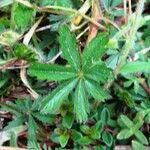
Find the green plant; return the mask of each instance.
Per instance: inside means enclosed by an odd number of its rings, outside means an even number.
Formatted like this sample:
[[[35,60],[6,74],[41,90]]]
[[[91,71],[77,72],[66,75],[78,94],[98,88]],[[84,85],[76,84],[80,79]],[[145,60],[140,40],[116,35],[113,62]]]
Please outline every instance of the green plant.
[[[53,122],[54,118],[52,115],[43,115],[37,111],[37,106],[36,101],[34,102],[33,103],[29,97],[28,97],[23,101],[19,99],[14,102],[16,103],[11,102],[5,103],[7,104],[1,103],[0,104],[2,107],[3,105],[3,110],[8,111],[12,113],[15,119],[9,122],[7,126],[3,129],[6,130],[7,132],[7,130],[20,126],[24,124],[27,124],[28,128],[28,143],[33,142],[37,142],[37,136],[36,132],[40,130],[39,122],[42,122],[47,124],[51,124]]]
[[[110,77],[111,73],[110,69],[107,68],[104,62],[101,59],[107,49],[105,47],[108,41],[107,35],[99,34],[96,38],[92,40],[84,50],[83,55],[79,50],[76,41],[75,35],[69,31],[68,27],[64,26],[59,29],[59,34],[60,49],[62,50],[64,58],[67,60],[70,66],[61,66],[50,64],[42,64],[36,63],[31,65],[28,71],[30,76],[36,76],[39,80],[58,81],[62,81],[58,87],[47,96],[43,97],[39,105],[39,110],[40,108],[41,113],[53,113],[57,112],[65,99],[75,87],[74,105],[74,109],[76,117],[79,122],[83,122],[87,121],[88,117],[89,110],[88,93],[97,100],[103,103],[105,99],[109,99],[110,97],[109,93],[99,84],[104,82]]]

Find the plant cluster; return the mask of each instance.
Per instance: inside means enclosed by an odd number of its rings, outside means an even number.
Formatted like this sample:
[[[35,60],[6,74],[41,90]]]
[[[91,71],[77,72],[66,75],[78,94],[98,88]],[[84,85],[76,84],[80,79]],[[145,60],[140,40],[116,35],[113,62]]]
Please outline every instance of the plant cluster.
[[[150,139],[149,135],[150,111],[150,104],[149,100],[150,94],[150,63],[149,59],[150,43],[150,17],[148,13],[150,4],[149,0],[141,0],[137,1],[109,0],[100,1],[96,0],[25,0],[1,0],[0,3],[0,98],[0,117],[1,121],[0,126],[0,138],[1,136],[0,146],[25,148],[33,150],[69,149],[78,150],[107,150],[117,149],[118,146],[131,146],[133,150],[146,150],[149,145]]]

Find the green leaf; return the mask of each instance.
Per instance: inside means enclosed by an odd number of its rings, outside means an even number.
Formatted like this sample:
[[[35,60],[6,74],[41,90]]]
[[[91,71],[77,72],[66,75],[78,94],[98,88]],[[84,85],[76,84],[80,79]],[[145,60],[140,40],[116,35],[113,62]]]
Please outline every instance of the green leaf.
[[[8,123],[8,124],[4,129],[6,130],[19,126],[23,124],[25,118],[23,117],[25,116],[20,116],[18,117],[12,121]]]
[[[74,120],[74,115],[72,114],[68,114],[70,113],[66,114],[64,118],[63,119],[63,125],[69,129],[72,127]]]
[[[81,64],[80,63],[80,55],[79,50],[77,44],[76,38],[74,34],[70,32],[69,28],[66,26],[64,26],[60,28],[59,32],[60,36],[59,37],[59,41],[61,48],[61,49],[63,53],[64,57],[68,62],[76,71],[80,69]]]
[[[9,133],[11,134],[10,141],[10,146],[13,147],[17,147],[17,134],[16,133],[12,131],[12,132]]]
[[[143,144],[144,144],[148,145],[148,141],[144,134],[140,131],[138,131],[135,133],[135,137]]]
[[[34,113],[32,113],[33,116],[40,121],[47,124],[52,124],[55,119],[55,116],[54,115],[46,114],[42,114],[38,112]]]
[[[133,122],[126,116],[125,115],[121,115],[120,118],[120,119],[125,126],[129,128],[131,128],[133,126]]]
[[[113,75],[112,74],[109,68],[107,68],[105,64],[103,62],[99,62],[93,65],[85,72],[85,76],[90,79],[97,81],[106,82],[106,79],[107,81],[109,77]]]
[[[85,89],[84,81],[82,80],[80,80],[75,92],[74,107],[74,112],[75,110],[77,120],[81,123],[82,122],[86,122],[88,118],[88,110],[89,106],[87,97]]]
[[[147,150],[147,148],[142,144],[138,142],[133,140],[132,142],[132,146],[133,150]]]
[[[44,64],[36,63],[32,65],[31,65],[28,71],[28,72],[31,76],[35,76],[39,79],[41,80],[56,81],[54,80],[59,81],[64,80],[72,78],[76,76],[76,74],[71,68],[67,67],[65,67],[53,64]]]
[[[107,39],[106,35],[100,34],[90,42],[84,50],[82,58],[82,65],[84,70],[88,70],[89,67],[101,58],[104,54],[106,50],[106,48],[105,47],[108,41],[108,37]]]
[[[40,109],[42,113],[49,113],[53,114],[53,113],[57,112],[64,100],[69,94],[72,91],[76,84],[78,80],[79,79],[73,79],[75,80],[70,80],[66,82],[65,82],[59,86],[49,94],[42,99],[44,100],[42,100]]]
[[[69,134],[66,132],[63,133],[63,134],[59,136],[59,141],[62,148],[65,147],[68,142],[69,138]]]
[[[37,56],[37,54],[36,54],[34,49],[32,47],[22,44],[17,44],[15,47],[14,52],[16,57],[20,59],[23,59],[29,61],[34,61],[38,59]]]
[[[137,62],[133,62],[126,64],[121,68],[120,73],[123,74],[135,73],[140,72],[150,72],[150,62],[146,62],[136,61]]]
[[[103,125],[101,121],[98,121],[95,125],[91,127],[90,131],[90,135],[92,139],[100,139],[102,130],[103,130]]]
[[[81,138],[79,142],[79,144],[84,145],[88,145],[92,142],[92,138],[91,140],[88,136],[85,136]]]
[[[80,130],[85,134],[89,134],[90,128],[88,125],[82,125],[81,127],[80,125]]]
[[[111,134],[109,132],[105,132],[105,130],[102,135],[103,142],[109,147],[111,146],[113,142],[113,138]]]
[[[110,113],[108,109],[106,108],[104,108],[101,113],[101,120],[103,124],[105,124],[109,121],[110,117]]]
[[[28,126],[28,143],[29,141],[32,142],[30,141],[35,142],[37,141],[37,135],[36,134],[38,127],[34,119],[31,115],[29,115]]]
[[[123,140],[121,139],[127,139],[133,135],[133,134],[132,130],[128,129],[125,129],[121,130],[121,132],[117,135],[117,139]]]
[[[110,97],[109,93],[104,89],[96,82],[92,80],[85,80],[85,83],[87,91],[97,100],[104,101],[105,99],[109,99]]]
[[[15,8],[13,12],[14,14],[14,21],[16,25],[17,29],[21,29],[21,31],[25,30],[30,24],[33,18],[33,16],[34,10],[31,9],[26,7],[26,6],[19,4],[15,7]]]
[[[72,128],[71,136],[74,142],[77,142],[81,139],[82,135],[81,133],[73,129]]]

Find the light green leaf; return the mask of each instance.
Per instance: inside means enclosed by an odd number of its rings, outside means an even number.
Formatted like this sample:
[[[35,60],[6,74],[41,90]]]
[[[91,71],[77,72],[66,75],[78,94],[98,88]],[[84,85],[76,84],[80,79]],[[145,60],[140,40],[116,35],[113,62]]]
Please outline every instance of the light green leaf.
[[[71,32],[67,26],[64,26],[60,28],[59,32],[60,36],[59,37],[59,41],[61,48],[61,49],[63,53],[64,57],[68,62],[76,71],[79,70],[81,65],[80,64],[80,55],[79,50],[77,44],[76,38],[74,34],[72,33]]]
[[[70,80],[66,82],[65,82],[59,86],[48,95],[44,97],[41,103],[41,105],[40,109],[42,113],[49,113],[53,114],[53,113],[57,112],[64,100],[69,94],[72,91],[76,84],[78,80],[79,79],[73,79],[75,80]]]
[[[74,107],[74,112],[75,110],[77,120],[81,123],[82,122],[86,122],[88,118],[88,113],[87,115],[88,111],[88,106],[89,108],[88,103],[88,101],[85,89],[84,81],[82,80],[80,80],[75,92]]]
[[[59,81],[68,79],[72,78],[76,76],[76,73],[73,71],[74,70],[68,67],[65,67],[53,64],[44,64],[36,63],[32,65],[31,66],[28,71],[28,73],[32,76],[36,76],[38,79],[43,80],[55,81],[55,80]]]
[[[133,62],[126,64],[121,68],[120,73],[123,74],[135,73],[140,72],[150,72],[150,62],[149,62],[135,61],[137,62]]]
[[[72,127],[74,120],[74,115],[73,114],[69,114],[69,113],[65,115],[63,119],[63,125],[69,129]]]
[[[87,70],[91,65],[95,63],[95,61],[98,61],[104,54],[106,50],[106,48],[105,47],[108,41],[108,37],[107,39],[106,35],[100,34],[90,42],[84,50],[83,56],[82,59],[82,65],[84,70]]]
[[[147,148],[142,144],[136,141],[132,141],[132,146],[133,150],[147,150]]]
[[[123,140],[121,139],[127,139],[133,135],[133,132],[129,129],[125,129],[121,130],[121,132],[117,135],[117,139]]]
[[[109,93],[104,89],[96,82],[92,80],[85,80],[85,83],[87,91],[97,100],[104,101],[105,99],[109,99],[110,97]]]
[[[90,135],[92,139],[100,139],[101,136],[101,132],[103,131],[103,125],[101,121],[99,121],[94,125],[92,126],[90,130],[91,132],[90,131],[91,134]]]
[[[33,11],[32,9],[25,7],[27,6],[20,5],[22,4],[17,4],[15,8],[14,9],[13,14],[14,12],[14,21],[16,25],[16,27],[22,31],[24,30],[30,25],[33,18],[34,9]]]
[[[82,136],[82,134],[81,133],[73,129],[72,128],[71,136],[74,142],[76,142],[80,140]]]
[[[68,142],[69,138],[69,134],[65,132],[64,134],[63,132],[63,134],[59,136],[59,141],[62,148],[65,147]]]
[[[92,138],[91,140],[88,136],[85,136],[81,138],[79,142],[79,144],[84,145],[88,145],[92,142]]]
[[[120,119],[126,127],[131,128],[133,126],[133,122],[126,116],[125,115],[121,115],[120,118]]]
[[[144,144],[148,145],[148,141],[144,134],[140,131],[139,130],[135,133],[135,137],[143,144]]]

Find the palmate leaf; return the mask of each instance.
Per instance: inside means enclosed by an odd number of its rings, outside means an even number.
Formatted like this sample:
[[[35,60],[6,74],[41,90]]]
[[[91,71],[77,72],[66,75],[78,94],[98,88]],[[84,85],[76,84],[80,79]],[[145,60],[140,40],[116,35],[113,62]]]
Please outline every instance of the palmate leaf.
[[[43,100],[42,100],[40,109],[42,113],[50,113],[52,114],[57,112],[63,102],[63,101],[69,94],[73,89],[78,81],[78,79],[73,79],[75,80],[70,80],[66,82],[63,83],[59,86],[53,91],[50,94],[43,98]]]
[[[60,46],[63,53],[64,57],[68,62],[76,71],[79,70],[81,65],[80,64],[80,55],[77,44],[75,35],[74,34],[70,32],[69,28],[66,26],[64,26],[60,28],[59,33],[60,34],[59,39]]]
[[[110,97],[109,93],[104,89],[96,82],[93,80],[85,80],[85,83],[87,91],[97,100],[104,101],[105,99],[109,99]]]
[[[74,70],[68,67],[65,67],[57,65],[51,64],[53,65],[49,64],[44,64],[36,63],[32,65],[31,66],[28,71],[28,73],[32,76],[36,76],[38,79],[43,80],[47,80],[51,81],[58,80],[56,81],[64,80],[72,78],[76,76],[76,73],[73,71]]]
[[[106,50],[105,47],[106,43],[107,45],[108,39],[106,36],[107,35],[99,34],[97,37],[92,40],[84,50],[83,56],[82,59],[82,65],[84,70],[86,70],[94,63],[96,62],[94,61],[98,61],[100,57],[101,58],[104,54]]]
[[[87,121],[88,117],[88,110],[89,106],[88,105],[88,101],[85,89],[84,81],[82,79],[80,80],[75,92],[74,106],[75,114],[76,112],[76,117],[79,122],[83,122]]]

